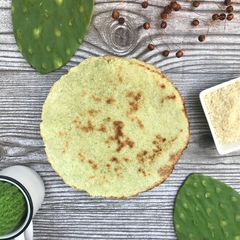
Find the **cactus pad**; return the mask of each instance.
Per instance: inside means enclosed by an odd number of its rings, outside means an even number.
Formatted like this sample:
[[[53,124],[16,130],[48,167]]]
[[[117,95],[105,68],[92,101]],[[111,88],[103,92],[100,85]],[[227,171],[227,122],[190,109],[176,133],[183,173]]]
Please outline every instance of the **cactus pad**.
[[[1,181],[0,182],[0,236],[3,236],[9,233],[14,230],[15,227],[19,224],[26,213],[27,207],[26,201],[23,195],[17,187],[7,182]]]
[[[82,42],[89,26],[92,16],[94,0],[12,0],[12,15],[13,31],[18,46],[21,53],[31,66],[41,73],[47,73],[55,70],[66,64],[71,58]]]
[[[174,223],[175,231],[179,240],[198,240],[209,240],[214,239],[221,240],[225,239],[238,240],[240,239],[240,194],[229,186],[215,179],[199,174],[190,174],[187,178],[178,193],[175,201],[174,216]]]

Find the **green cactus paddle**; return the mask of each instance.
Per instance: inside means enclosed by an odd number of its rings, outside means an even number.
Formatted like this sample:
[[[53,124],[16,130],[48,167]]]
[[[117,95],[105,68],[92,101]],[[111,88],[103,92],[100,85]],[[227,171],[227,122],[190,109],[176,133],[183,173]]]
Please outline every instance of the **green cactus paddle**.
[[[0,236],[3,236],[9,233],[14,230],[14,229],[21,221],[25,215],[26,214],[27,206],[26,201],[23,195],[17,187],[7,182],[1,181],[0,182]]]
[[[233,189],[229,186],[215,179],[199,174],[190,174],[187,178],[178,193],[175,201],[174,212],[174,225],[176,234],[179,240],[209,240],[213,239],[222,240],[240,240],[240,195]]]
[[[14,35],[18,46],[21,53],[31,66],[41,73],[47,73],[55,70],[61,67],[67,63],[78,48],[82,42],[89,26],[92,17],[94,2],[94,0],[12,0],[12,19]]]

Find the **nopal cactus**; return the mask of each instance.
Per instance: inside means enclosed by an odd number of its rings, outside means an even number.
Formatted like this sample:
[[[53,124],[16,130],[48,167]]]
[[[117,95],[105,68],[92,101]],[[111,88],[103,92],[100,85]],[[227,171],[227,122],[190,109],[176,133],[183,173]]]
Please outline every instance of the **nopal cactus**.
[[[221,240],[240,240],[240,195],[233,189],[229,186],[217,180],[200,174],[190,174],[187,178],[180,189],[175,200],[174,213],[174,225],[176,234],[179,240],[210,240],[214,239]]]
[[[27,210],[27,204],[23,194],[21,192],[18,188],[10,183],[4,181],[0,181],[0,237],[5,235],[9,233],[14,230],[17,225],[21,222],[25,215]]]
[[[12,15],[13,31],[19,50],[32,67],[41,73],[47,73],[55,70],[61,67],[67,63],[78,48],[82,42],[87,31],[91,21],[94,3],[94,0],[12,0]]]

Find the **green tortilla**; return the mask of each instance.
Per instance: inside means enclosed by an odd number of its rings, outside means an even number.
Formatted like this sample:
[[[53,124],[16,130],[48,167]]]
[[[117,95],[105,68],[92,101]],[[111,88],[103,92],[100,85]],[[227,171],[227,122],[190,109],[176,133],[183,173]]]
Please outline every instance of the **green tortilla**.
[[[54,169],[63,179],[65,183],[80,190],[84,190],[93,196],[124,198],[149,190],[165,181],[172,171],[187,145],[189,140],[189,124],[183,99],[177,89],[170,80],[161,73],[159,69],[154,66],[135,59],[120,58],[111,56],[93,57],[85,60],[77,66],[70,69],[69,73],[63,76],[53,86],[43,106],[42,113],[41,134],[43,138],[48,159]]]

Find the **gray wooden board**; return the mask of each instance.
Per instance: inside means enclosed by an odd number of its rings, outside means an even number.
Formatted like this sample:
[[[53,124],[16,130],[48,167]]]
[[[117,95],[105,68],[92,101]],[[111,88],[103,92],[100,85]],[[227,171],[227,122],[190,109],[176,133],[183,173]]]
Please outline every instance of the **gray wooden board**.
[[[211,22],[211,14],[224,10],[223,1],[201,1],[200,8],[193,10],[189,1],[179,1],[183,7],[181,11],[172,14],[168,28],[164,31],[159,28],[159,15],[167,1],[149,0],[149,8],[141,9],[141,1],[117,1],[95,0],[95,4],[93,20],[84,41],[70,61],[62,68],[52,73],[43,75],[32,69],[22,56],[19,51],[14,38],[11,20],[11,0],[0,0],[0,169],[17,164],[29,166],[38,172],[43,179],[46,187],[46,196],[41,208],[34,218],[34,239],[38,240],[82,239],[176,239],[173,226],[173,210],[174,200],[178,190],[185,178],[191,173],[202,173],[223,181],[240,192],[240,151],[221,156],[217,152],[205,117],[199,99],[199,93],[204,89],[240,76],[240,25],[239,2],[235,0],[233,4],[235,17],[233,21]],[[191,128],[191,136],[189,145],[169,178],[161,185],[136,197],[123,200],[95,198],[90,197],[83,191],[78,191],[65,185],[62,180],[53,170],[47,160],[39,130],[42,105],[52,85],[56,81],[72,67],[76,65],[84,59],[91,56],[114,55],[129,57],[134,57],[156,65],[165,75],[169,77],[178,88],[184,97]],[[137,25],[137,38],[132,43],[135,47],[129,52],[118,53],[110,47],[103,25],[111,19],[111,12],[114,8],[118,9],[127,19]],[[194,17],[200,19],[200,25],[196,28],[191,27],[191,21]],[[152,29],[143,31],[141,24],[148,19]],[[207,35],[206,42],[198,43],[197,36],[202,33]],[[174,56],[178,49],[184,50],[184,57],[179,59]],[[161,50],[171,49],[170,56],[166,58],[161,55]],[[153,51],[148,51],[147,46],[152,41],[156,46]]]

